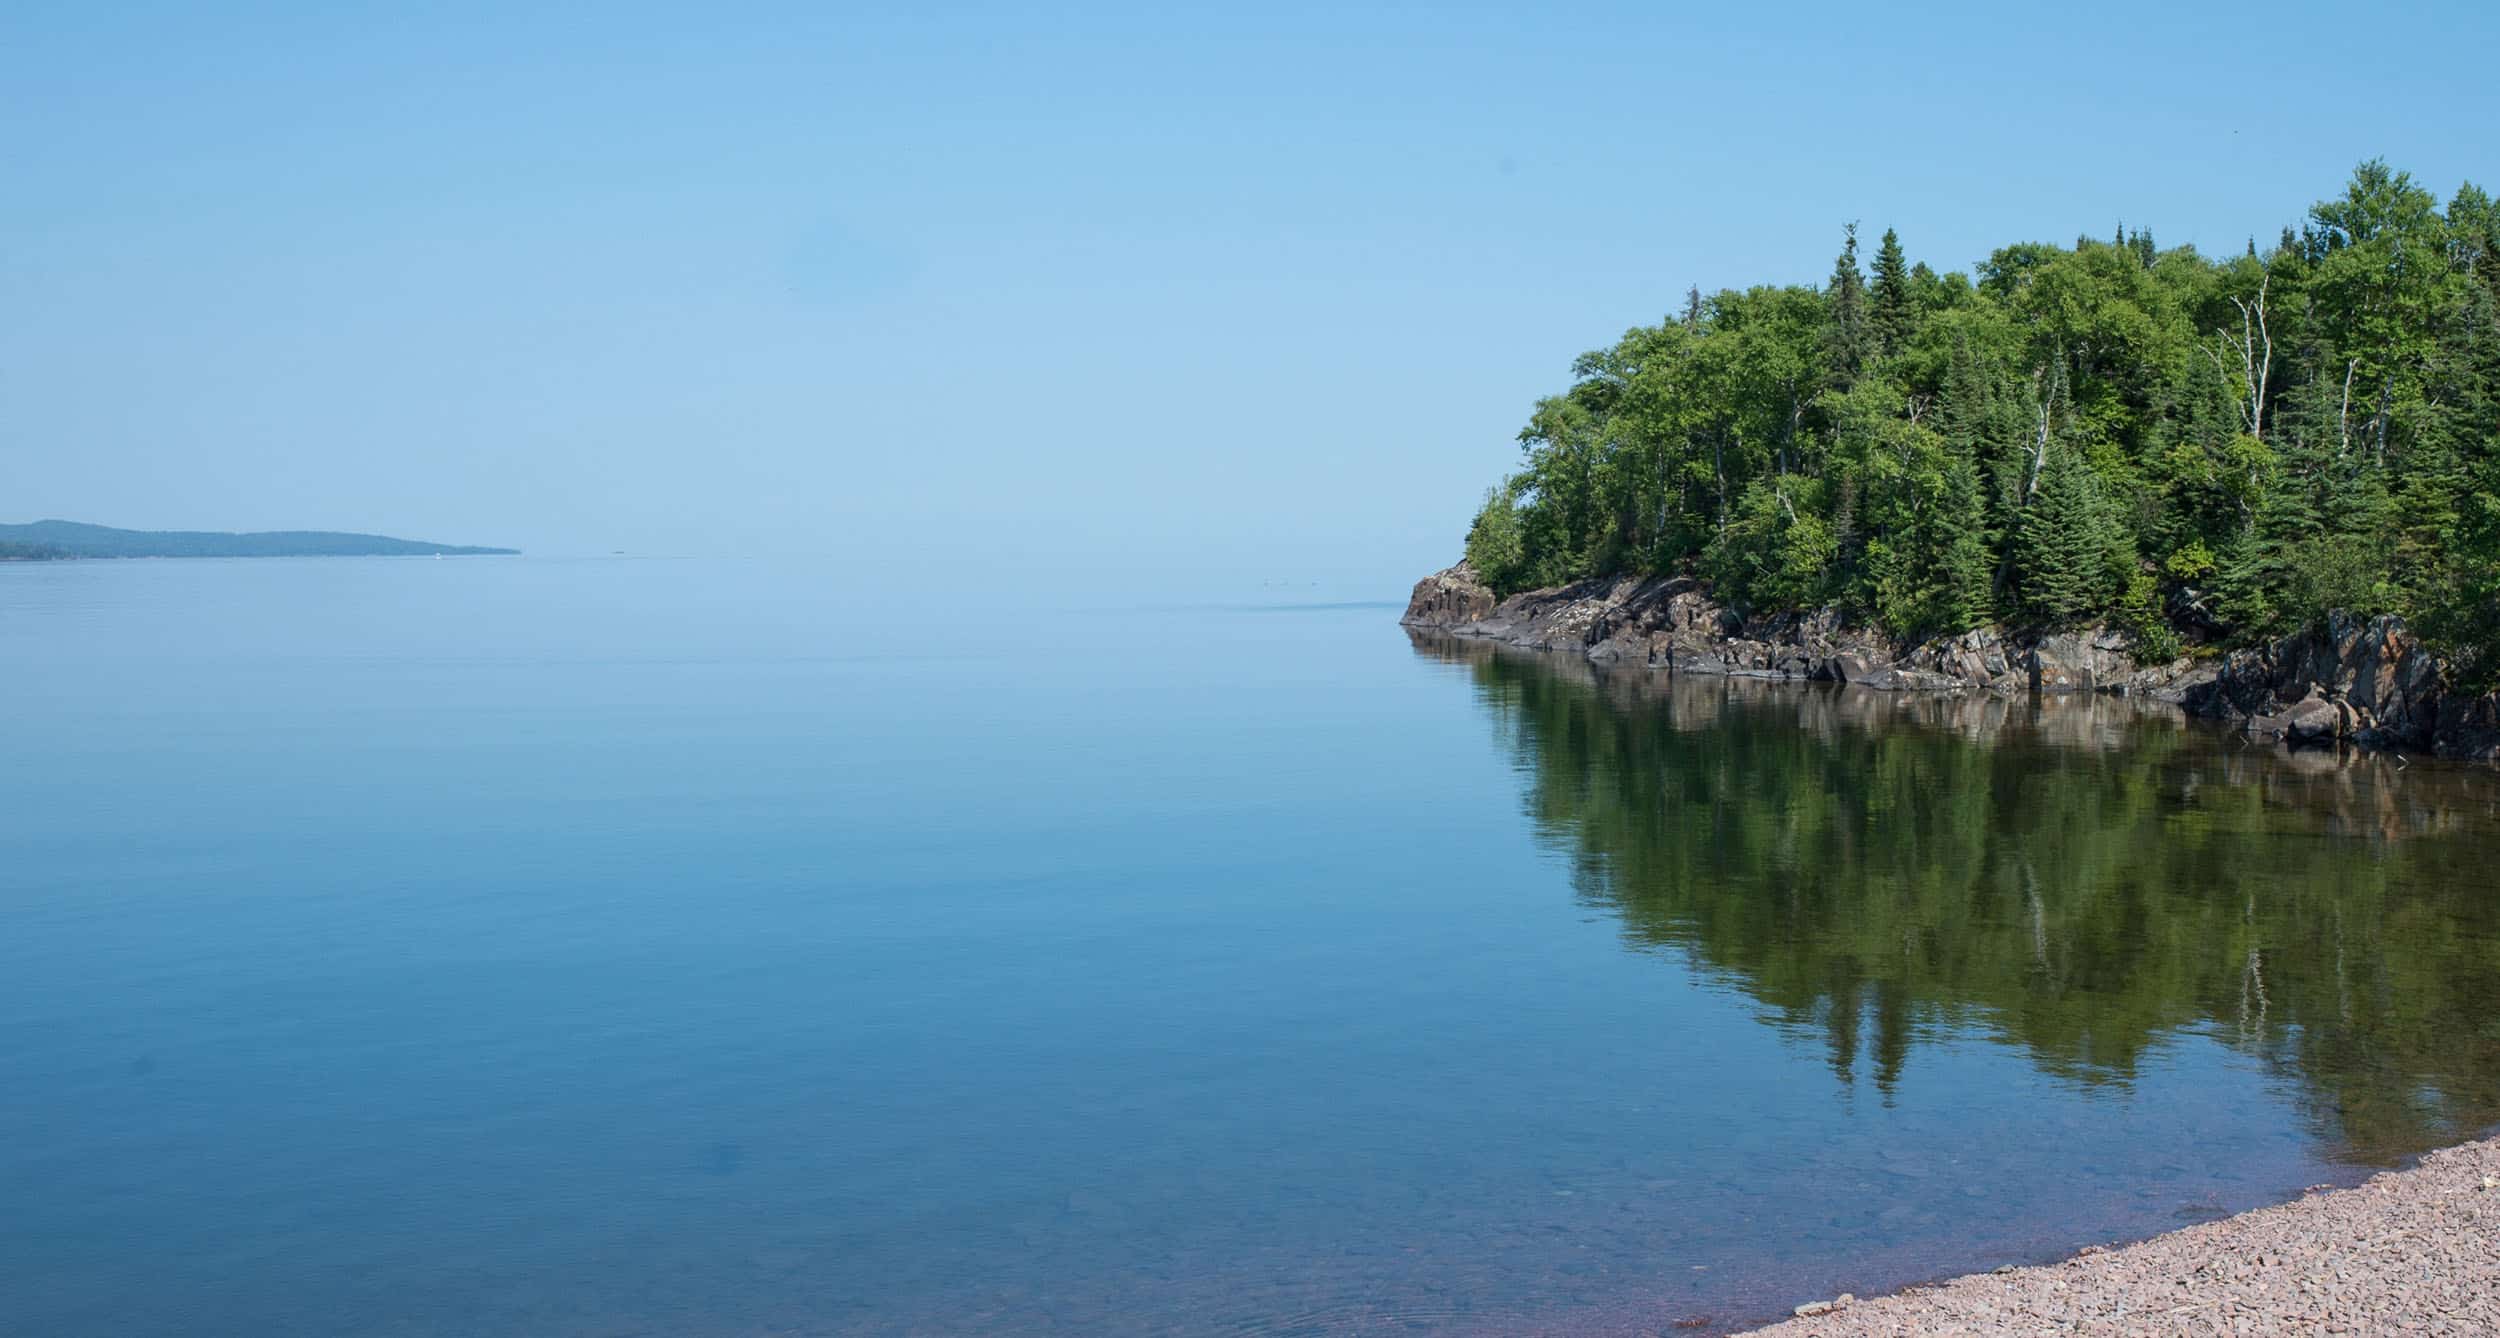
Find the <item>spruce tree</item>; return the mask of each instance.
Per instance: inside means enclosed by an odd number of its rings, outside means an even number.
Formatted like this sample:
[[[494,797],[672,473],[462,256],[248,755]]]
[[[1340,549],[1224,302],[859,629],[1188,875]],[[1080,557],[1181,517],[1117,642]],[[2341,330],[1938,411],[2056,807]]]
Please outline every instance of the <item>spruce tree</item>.
[[[2117,508],[2074,438],[2075,416],[2062,353],[2048,366],[2035,411],[2036,478],[2027,479],[2027,496],[2012,527],[2006,554],[2023,607],[2034,617],[2053,623],[2069,623],[2106,607],[2125,582],[2132,559],[2132,539]]]
[[[1988,394],[1966,334],[1958,334],[1946,370],[1937,409],[1937,423],[1949,449],[1959,455],[1977,459],[1988,424]]]
[[[2069,623],[2103,606],[2110,594],[2111,516],[2091,467],[2068,442],[2052,439],[2037,488],[2013,535],[2012,553],[2015,574],[2026,610],[2050,623]]]
[[[1830,379],[1834,387],[1844,391],[1854,384],[1866,361],[1868,336],[1864,281],[1857,260],[1857,224],[1846,224],[1844,249],[1837,258],[1826,296],[1827,313],[1824,343]]]
[[[1888,358],[1905,349],[1914,330],[1915,314],[1906,262],[1895,231],[1888,227],[1882,238],[1873,268],[1871,315],[1873,345],[1878,356]]]
[[[1938,572],[1941,631],[1960,632],[1985,623],[1992,617],[1992,573],[1994,562],[1986,531],[1985,505],[1977,466],[1970,457],[1955,455],[1947,465],[1939,521],[1947,530]]]

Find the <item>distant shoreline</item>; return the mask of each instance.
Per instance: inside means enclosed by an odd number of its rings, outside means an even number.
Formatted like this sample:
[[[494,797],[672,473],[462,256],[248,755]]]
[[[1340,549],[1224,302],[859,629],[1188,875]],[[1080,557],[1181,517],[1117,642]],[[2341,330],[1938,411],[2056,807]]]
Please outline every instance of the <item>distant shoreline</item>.
[[[195,531],[138,531],[60,520],[42,520],[28,524],[0,525],[0,560],[15,561],[144,558],[390,556],[518,556],[519,549],[446,544],[359,533],[319,531],[223,532]]]

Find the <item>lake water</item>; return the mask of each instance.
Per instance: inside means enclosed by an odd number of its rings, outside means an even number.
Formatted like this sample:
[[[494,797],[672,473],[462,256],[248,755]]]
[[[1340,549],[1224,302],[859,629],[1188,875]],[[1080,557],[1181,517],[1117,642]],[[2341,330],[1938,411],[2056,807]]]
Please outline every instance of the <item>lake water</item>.
[[[2500,785],[2487,773],[2268,753],[2115,701],[1938,700],[1593,671],[1403,634],[1393,604],[1128,607],[975,582],[847,595],[843,570],[799,563],[482,560],[77,563],[0,568],[0,743],[0,1331],[52,1335],[1625,1332],[1723,1328],[1800,1302],[2148,1234],[2358,1175],[2500,1121]]]

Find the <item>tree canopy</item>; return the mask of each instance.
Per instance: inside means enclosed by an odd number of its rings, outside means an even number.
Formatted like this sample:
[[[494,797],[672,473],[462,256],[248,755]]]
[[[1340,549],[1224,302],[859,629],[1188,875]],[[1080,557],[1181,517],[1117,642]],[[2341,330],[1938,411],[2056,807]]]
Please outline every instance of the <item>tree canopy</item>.
[[[2333,610],[2404,613],[2463,665],[2500,671],[2500,206],[2469,183],[2445,205],[2406,174],[2374,159],[2270,246],[2221,259],[2155,245],[2149,231],[2000,247],[1968,275],[1911,263],[1888,228],[1866,277],[1852,223],[1825,285],[1689,293],[1678,315],[1576,359],[1570,388],[1536,403],[1521,434],[1522,464],[1491,492],[1469,531],[1468,557],[1500,592],[1616,574],[1699,573],[1742,612],[1831,607],[1905,637],[1954,632],[1991,621],[2034,627],[2106,621],[2165,646],[2180,632],[2237,642],[2298,630]]]

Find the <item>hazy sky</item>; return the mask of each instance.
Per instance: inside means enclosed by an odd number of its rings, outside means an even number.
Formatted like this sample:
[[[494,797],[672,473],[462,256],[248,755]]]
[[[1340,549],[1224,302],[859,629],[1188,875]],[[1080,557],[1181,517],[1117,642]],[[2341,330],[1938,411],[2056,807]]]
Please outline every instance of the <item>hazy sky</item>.
[[[2446,196],[2462,178],[2500,186],[2500,8],[2092,4],[2025,19],[1996,4],[1896,20],[1885,6],[1632,5],[1547,11],[1256,5],[1216,18],[1173,7],[520,6],[15,4],[0,32],[0,521],[55,516],[142,527],[359,529],[560,553],[753,551],[1060,570],[1113,565],[1397,589],[1446,559],[1534,397],[1564,384],[1570,357],[1678,305],[1685,286],[1822,280],[1847,220],[1898,228],[1912,257],[1964,269],[1997,244],[2149,224],[2160,242],[2228,251],[2274,231],[2378,153]]]

